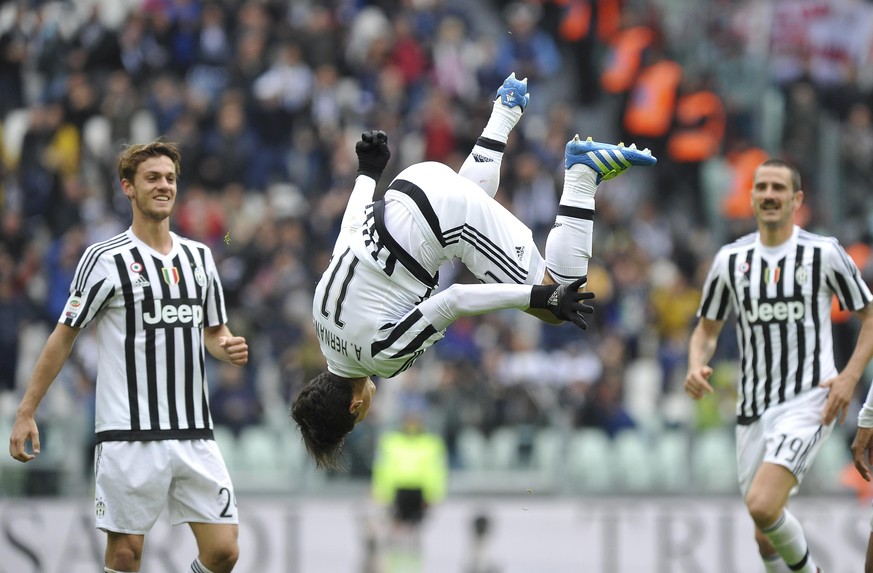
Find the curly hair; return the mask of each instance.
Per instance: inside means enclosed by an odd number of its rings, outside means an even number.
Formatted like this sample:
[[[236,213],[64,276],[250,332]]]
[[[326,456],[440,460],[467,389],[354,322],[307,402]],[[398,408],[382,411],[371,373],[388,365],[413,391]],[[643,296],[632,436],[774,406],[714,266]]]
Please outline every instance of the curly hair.
[[[346,436],[355,428],[356,416],[348,410],[352,399],[353,386],[350,381],[325,370],[306,384],[292,405],[291,415],[301,432],[306,448],[315,461],[317,468],[341,470],[342,447]]]

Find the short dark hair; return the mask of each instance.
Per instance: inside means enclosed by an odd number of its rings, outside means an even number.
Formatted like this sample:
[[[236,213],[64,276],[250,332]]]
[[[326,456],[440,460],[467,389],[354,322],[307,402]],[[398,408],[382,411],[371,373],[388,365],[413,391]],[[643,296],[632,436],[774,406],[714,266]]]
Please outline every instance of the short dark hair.
[[[789,171],[794,193],[802,189],[801,184],[801,176],[799,170],[792,164],[785,160],[778,158],[770,158],[761,163],[760,167],[768,166],[785,168]]]
[[[176,177],[181,174],[181,155],[178,146],[174,143],[158,139],[146,144],[135,144],[127,146],[118,157],[117,168],[119,179],[133,182],[138,166],[147,159],[163,156],[170,158],[174,165]]]
[[[353,386],[350,380],[338,376],[325,370],[305,385],[292,405],[291,416],[299,427],[307,450],[313,457],[318,468],[342,470],[341,460],[342,448],[345,438],[355,427],[356,416],[348,410],[352,401]]]

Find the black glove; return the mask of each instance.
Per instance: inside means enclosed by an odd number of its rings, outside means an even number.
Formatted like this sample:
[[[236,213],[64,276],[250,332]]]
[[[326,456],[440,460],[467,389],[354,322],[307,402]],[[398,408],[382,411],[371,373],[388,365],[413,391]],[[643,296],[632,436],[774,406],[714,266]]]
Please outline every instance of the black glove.
[[[532,287],[530,308],[540,308],[549,310],[558,319],[571,321],[581,329],[588,329],[582,314],[591,314],[595,311],[592,306],[585,304],[581,301],[593,299],[595,295],[591,292],[578,292],[578,289],[586,283],[588,277],[582,277],[567,285],[536,285]]]
[[[373,178],[377,183],[390,158],[390,151],[387,144],[387,135],[384,131],[378,130],[372,130],[362,134],[361,140],[356,143],[355,151],[357,155],[359,163],[357,173],[358,175],[362,174]]]

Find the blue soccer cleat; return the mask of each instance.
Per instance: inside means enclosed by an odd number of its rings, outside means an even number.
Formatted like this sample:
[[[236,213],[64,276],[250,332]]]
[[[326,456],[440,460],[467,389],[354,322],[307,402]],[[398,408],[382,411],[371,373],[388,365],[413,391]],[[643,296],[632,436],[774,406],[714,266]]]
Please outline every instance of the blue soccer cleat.
[[[637,150],[635,143],[626,148],[621,142],[617,145],[596,142],[590,137],[582,141],[577,134],[574,138],[567,143],[565,153],[565,168],[568,169],[573,165],[582,163],[597,172],[597,183],[614,178],[632,166],[653,166],[657,161],[649,149]]]
[[[519,106],[523,112],[530,100],[530,96],[527,92],[527,78],[520,80],[517,79],[513,71],[504,81],[502,85],[497,91],[497,96],[501,101],[502,105],[511,108]]]

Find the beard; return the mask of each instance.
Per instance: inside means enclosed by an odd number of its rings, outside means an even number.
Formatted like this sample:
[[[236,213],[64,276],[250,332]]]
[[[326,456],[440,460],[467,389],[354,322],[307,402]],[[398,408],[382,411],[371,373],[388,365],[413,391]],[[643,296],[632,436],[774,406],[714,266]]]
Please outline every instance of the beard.
[[[146,194],[135,191],[133,198],[134,208],[148,219],[156,222],[160,222],[168,218],[172,213],[174,205],[174,196],[166,203],[170,208],[156,208],[156,201]]]

